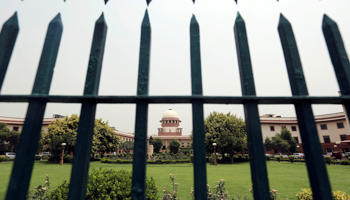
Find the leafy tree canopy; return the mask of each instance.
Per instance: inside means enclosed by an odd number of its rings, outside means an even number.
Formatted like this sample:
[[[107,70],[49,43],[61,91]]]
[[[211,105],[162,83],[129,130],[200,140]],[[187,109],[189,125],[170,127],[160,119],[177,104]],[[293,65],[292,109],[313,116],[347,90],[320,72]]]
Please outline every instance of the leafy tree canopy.
[[[126,150],[125,151],[129,152],[129,151],[134,149],[134,142],[132,141],[125,141],[121,143],[119,148],[122,149]]]
[[[57,119],[48,126],[48,133],[44,133],[43,136],[44,150],[50,151],[53,157],[57,158],[61,155],[62,149],[61,143],[66,143],[65,152],[68,153],[71,151],[73,151],[76,143],[77,132],[78,128],[79,118],[77,114],[73,114],[70,118],[67,115],[65,119]],[[117,151],[119,146],[120,140],[119,136],[115,133],[113,129],[108,126],[108,122],[105,122],[100,119],[95,119],[94,131],[92,144],[91,155],[92,155],[96,152],[104,152]]]
[[[174,153],[178,153],[180,145],[180,143],[177,139],[173,138],[170,142],[169,144],[170,152],[176,154]]]
[[[163,141],[159,138],[154,138],[152,142],[153,143],[154,151],[155,153],[159,153],[160,150],[163,145]]]
[[[297,143],[293,137],[292,136],[290,132],[286,127],[282,127],[281,133],[276,133],[275,137],[272,140],[272,148],[275,149],[280,152],[285,153],[290,153],[292,154],[297,151]],[[266,145],[266,139],[265,141],[265,147]]]
[[[269,151],[273,149],[272,140],[267,136],[265,139],[264,146],[266,151]]]
[[[6,127],[6,123],[0,123],[0,154],[1,154],[5,152],[14,152],[17,150],[17,146],[19,142],[20,134],[18,131],[11,131]]]
[[[233,155],[238,152],[247,151],[247,139],[246,126],[244,120],[230,113],[225,114],[223,113],[219,113],[214,111],[206,118],[204,122],[205,136],[206,149],[207,153],[213,153],[213,143],[217,143],[217,151],[222,154],[226,153],[230,154],[231,160],[233,162]]]

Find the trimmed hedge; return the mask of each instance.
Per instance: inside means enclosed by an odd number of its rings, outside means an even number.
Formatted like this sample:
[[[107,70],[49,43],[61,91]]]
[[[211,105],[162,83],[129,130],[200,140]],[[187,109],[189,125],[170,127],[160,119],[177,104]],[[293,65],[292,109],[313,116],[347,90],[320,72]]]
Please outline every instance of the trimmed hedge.
[[[156,160],[149,160],[148,159],[147,164],[171,164],[186,163],[190,163],[191,161],[190,159],[180,160],[164,160],[158,159]],[[113,160],[105,158],[102,158],[101,161],[101,163],[118,164],[131,164],[134,162],[131,160],[120,160],[122,159]]]
[[[330,164],[343,165],[350,165],[350,161],[348,160],[340,160],[342,161],[333,160],[329,157],[325,157],[324,159],[326,164]],[[278,161],[277,158],[267,157],[266,156],[266,160],[268,161],[272,160],[270,161]],[[294,159],[294,162],[305,162],[305,159]],[[291,162],[289,157],[288,159],[280,158],[280,161],[284,161]]]
[[[14,158],[10,158],[4,155],[0,155],[0,162],[14,161],[15,159]]]

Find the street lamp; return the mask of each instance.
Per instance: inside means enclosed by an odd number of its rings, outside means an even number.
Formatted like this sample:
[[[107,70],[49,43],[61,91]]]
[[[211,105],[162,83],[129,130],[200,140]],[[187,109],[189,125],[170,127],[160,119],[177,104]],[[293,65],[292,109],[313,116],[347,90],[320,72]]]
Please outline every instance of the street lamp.
[[[66,143],[62,143],[61,146],[62,144],[62,155],[60,163],[60,165],[63,165],[64,149],[65,149]]]
[[[341,147],[340,143],[341,145],[341,142],[340,141],[336,141],[337,146],[338,146],[341,158],[342,159],[343,159]]]
[[[216,153],[216,145],[218,144],[214,143],[213,142],[214,152],[214,166],[217,166]]]

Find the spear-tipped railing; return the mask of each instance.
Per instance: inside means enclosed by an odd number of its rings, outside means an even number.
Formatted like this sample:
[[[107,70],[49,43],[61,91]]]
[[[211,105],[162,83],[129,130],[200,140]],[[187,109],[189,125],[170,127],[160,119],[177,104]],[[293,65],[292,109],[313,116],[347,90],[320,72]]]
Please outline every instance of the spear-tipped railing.
[[[200,29],[194,14],[190,22],[190,44],[192,96],[148,96],[149,84],[151,41],[151,25],[147,7],[141,26],[141,32],[137,95],[133,96],[99,96],[98,91],[107,31],[107,26],[103,15],[96,21],[85,86],[84,95],[78,96],[48,95],[63,29],[59,14],[50,22],[31,95],[0,95],[0,102],[29,102],[28,108],[6,196],[7,200],[25,199],[28,189],[33,167],[35,154],[40,136],[43,117],[47,102],[68,103],[82,103],[77,140],[73,162],[69,199],[85,199],[86,189],[96,107],[97,103],[136,103],[134,160],[131,196],[133,200],[145,200],[148,104],[153,103],[191,103],[193,119],[194,177],[194,194],[196,199],[207,199],[207,177],[206,170],[203,104],[243,104],[245,113],[253,188],[255,199],[270,199],[269,188],[258,108],[258,104],[294,104],[305,154],[310,183],[313,191],[314,199],[332,199],[331,190],[323,157],[311,105],[316,104],[345,104],[346,113],[350,113],[350,65],[339,30],[335,22],[325,15],[322,28],[341,91],[341,97],[309,97],[296,42],[291,25],[285,17],[281,14],[278,28],[293,96],[289,97],[256,97],[253,72],[250,56],[247,33],[244,20],[238,12],[234,27],[234,32],[242,91],[243,96],[203,96],[202,87],[200,43]],[[3,25],[0,35],[0,91],[2,86],[19,30],[17,12]],[[152,0],[146,0],[148,8]]]

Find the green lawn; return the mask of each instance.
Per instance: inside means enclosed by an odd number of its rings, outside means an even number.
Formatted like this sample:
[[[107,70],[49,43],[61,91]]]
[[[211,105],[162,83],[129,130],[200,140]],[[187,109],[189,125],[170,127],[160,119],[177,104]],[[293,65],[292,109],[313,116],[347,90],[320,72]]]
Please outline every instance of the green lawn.
[[[267,163],[270,186],[270,189],[277,189],[279,193],[279,198],[285,198],[294,199],[295,195],[302,188],[309,188],[306,166],[304,163],[293,163],[295,164],[281,162],[281,163],[271,161]],[[217,166],[207,165],[207,179],[209,185],[214,186],[216,181],[222,179],[226,179],[226,189],[231,194],[249,194],[249,188],[251,188],[250,168],[249,163],[241,163],[232,165],[226,164],[221,164]],[[147,166],[147,177],[153,177],[158,185],[159,195],[161,197],[164,186],[170,189],[171,185],[169,173],[175,174],[175,181],[180,183],[178,190],[179,197],[184,197],[191,200],[190,190],[193,186],[193,168],[192,164],[160,165],[156,165],[152,164]],[[45,180],[45,174],[50,174],[51,188],[54,188],[65,179],[69,179],[71,170],[71,164],[66,164],[62,166],[58,164],[51,164],[45,161],[37,161],[35,164],[30,187],[32,188],[39,184],[43,184]],[[327,167],[328,172],[331,184],[333,190],[342,190],[350,195],[350,166],[332,165]],[[0,163],[0,180],[4,180],[0,182],[0,199],[4,199],[12,167],[12,163]],[[131,171],[132,165],[125,164],[121,165],[113,164],[106,164],[98,162],[92,162],[89,166],[94,167],[102,166],[104,168],[123,169]]]

